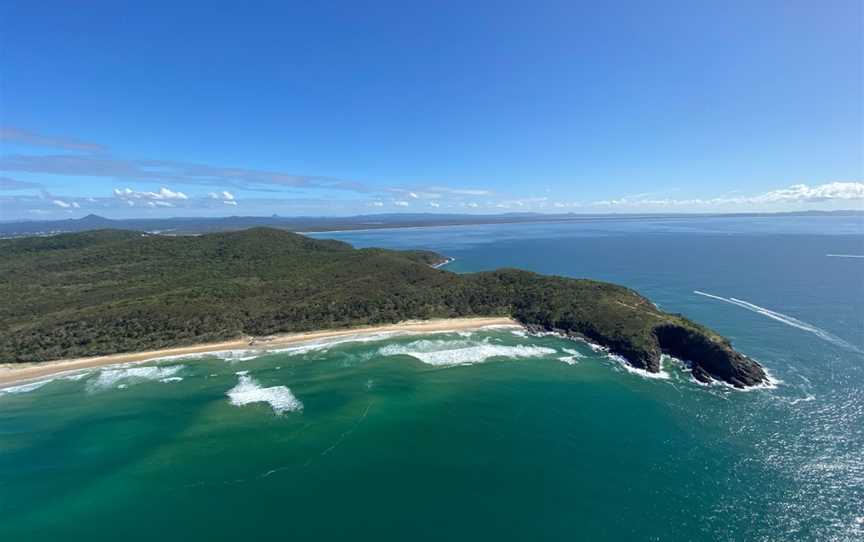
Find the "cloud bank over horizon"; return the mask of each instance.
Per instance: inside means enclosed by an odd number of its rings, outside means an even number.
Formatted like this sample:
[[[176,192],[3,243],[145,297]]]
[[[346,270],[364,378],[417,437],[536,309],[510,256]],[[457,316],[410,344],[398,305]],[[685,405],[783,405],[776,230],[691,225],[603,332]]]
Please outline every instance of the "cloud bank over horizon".
[[[302,175],[273,170],[220,166],[171,160],[131,159],[114,156],[108,146],[75,138],[41,135],[28,130],[0,126],[0,140],[15,146],[41,150],[50,149],[51,153],[9,153],[0,155],[0,210],[1,219],[66,218],[94,212],[115,218],[149,216],[292,215],[341,215],[389,212],[458,213],[542,212],[547,213],[707,213],[799,211],[810,210],[864,210],[864,182],[860,180],[827,181],[808,184],[799,183],[750,194],[735,193],[708,197],[672,197],[661,194],[639,194],[578,201],[571,196],[586,190],[577,181],[565,196],[548,191],[542,196],[525,197],[484,186],[448,186],[443,183],[396,186],[321,175]]]

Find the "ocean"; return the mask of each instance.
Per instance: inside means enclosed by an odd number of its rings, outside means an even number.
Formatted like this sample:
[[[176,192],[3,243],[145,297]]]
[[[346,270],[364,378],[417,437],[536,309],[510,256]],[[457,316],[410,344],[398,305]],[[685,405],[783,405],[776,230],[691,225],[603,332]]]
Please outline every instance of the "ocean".
[[[776,381],[773,387],[748,391],[695,384],[676,360],[664,359],[662,375],[651,379],[583,343],[504,328],[423,335],[369,335],[354,341],[321,342],[264,354],[241,352],[173,359],[66,375],[0,391],[0,541],[110,540],[516,540],[847,541],[864,539],[864,257],[864,224],[861,217],[813,216],[756,218],[595,219],[576,222],[361,231],[314,234],[363,246],[433,249],[456,259],[445,268],[458,273],[507,267],[616,282],[638,290],[668,311],[681,313],[728,336],[736,348],[761,362]]]

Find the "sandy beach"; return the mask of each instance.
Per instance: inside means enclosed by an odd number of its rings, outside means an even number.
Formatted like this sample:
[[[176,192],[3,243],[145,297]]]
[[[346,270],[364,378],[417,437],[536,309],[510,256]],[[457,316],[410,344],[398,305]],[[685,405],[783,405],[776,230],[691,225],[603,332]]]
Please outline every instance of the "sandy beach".
[[[265,351],[308,342],[380,333],[414,334],[472,330],[492,326],[520,326],[514,320],[504,317],[480,317],[476,318],[460,318],[411,321],[382,325],[255,337],[247,336],[227,341],[200,344],[149,351],[121,353],[94,357],[67,359],[36,363],[0,363],[0,387],[51,376],[56,374],[126,363],[144,362],[165,357],[208,353],[242,349]]]

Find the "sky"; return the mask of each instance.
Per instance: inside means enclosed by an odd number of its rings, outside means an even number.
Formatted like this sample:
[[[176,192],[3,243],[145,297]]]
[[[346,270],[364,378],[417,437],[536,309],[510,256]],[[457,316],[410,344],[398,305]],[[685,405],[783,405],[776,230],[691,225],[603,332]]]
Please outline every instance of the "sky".
[[[634,212],[723,212],[864,209],[864,5],[859,0],[701,1],[365,2],[162,2],[0,2],[0,220],[72,218],[93,213],[108,217],[349,215],[399,212],[482,213],[527,212],[619,213]]]

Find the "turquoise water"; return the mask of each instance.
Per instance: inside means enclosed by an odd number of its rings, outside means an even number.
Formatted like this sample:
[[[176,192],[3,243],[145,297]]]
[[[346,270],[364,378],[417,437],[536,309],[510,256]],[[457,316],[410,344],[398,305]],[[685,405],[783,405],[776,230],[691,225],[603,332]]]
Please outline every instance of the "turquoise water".
[[[695,385],[674,360],[664,360],[665,378],[645,378],[584,344],[505,329],[418,336],[369,336],[361,342],[321,343],[256,357],[244,352],[179,359],[61,377],[0,393],[0,540],[188,540],[193,539],[378,540],[859,540],[864,534],[864,260],[827,254],[864,255],[864,228],[857,218],[814,217],[791,219],[703,219],[508,225],[322,234],[364,246],[435,249],[457,259],[448,268],[462,272],[512,265],[542,272],[615,281],[638,289],[665,309],[686,314],[726,334],[740,350],[761,361],[779,382],[775,388],[745,392]],[[695,294],[697,290],[729,301]]]

